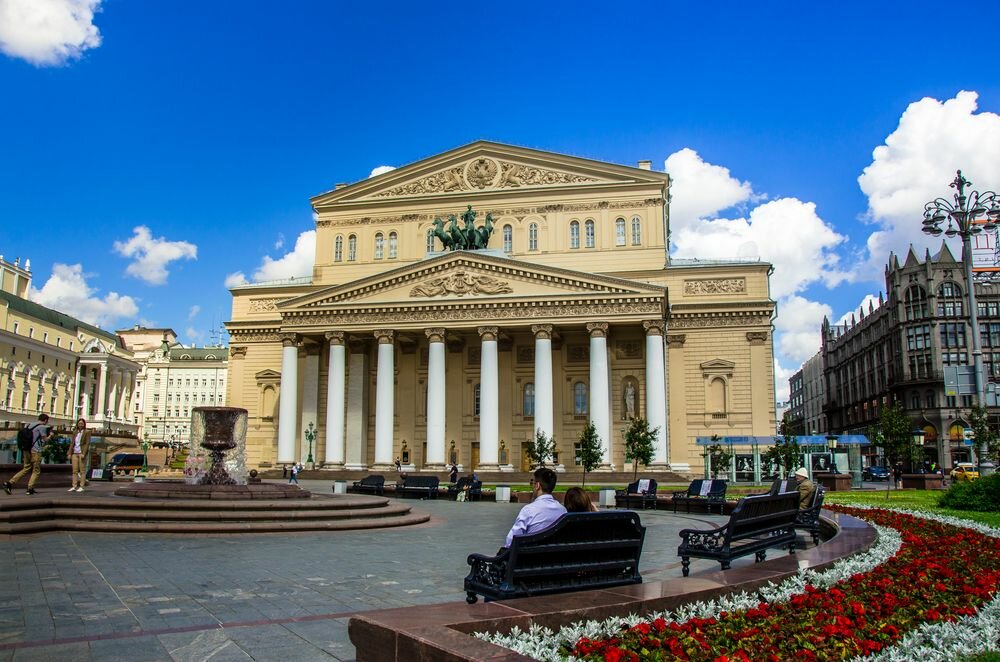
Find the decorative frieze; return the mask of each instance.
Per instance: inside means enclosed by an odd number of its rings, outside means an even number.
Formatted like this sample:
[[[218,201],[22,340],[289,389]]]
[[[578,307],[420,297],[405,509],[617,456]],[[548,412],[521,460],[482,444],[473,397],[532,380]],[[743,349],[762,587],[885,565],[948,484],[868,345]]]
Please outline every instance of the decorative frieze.
[[[513,290],[508,281],[502,280],[486,275],[474,275],[464,271],[459,271],[449,275],[431,279],[417,285],[410,290],[409,297],[431,297],[453,295],[460,297],[470,294],[493,295],[513,293]]]
[[[277,298],[260,298],[256,299],[250,299],[249,304],[249,312],[253,313],[270,312],[277,310],[277,304],[282,300]]]
[[[237,331],[230,331],[230,341],[233,343],[250,343],[273,342],[277,342],[281,340],[281,334],[277,331],[253,331],[249,332]]]
[[[724,294],[741,294],[746,292],[746,278],[723,278],[721,279],[710,279],[684,280],[684,294],[692,296]]]
[[[671,316],[670,327],[673,329],[739,326],[770,325],[770,317],[766,314],[741,314],[728,312],[726,313],[718,313],[695,315],[679,315],[675,313]]]

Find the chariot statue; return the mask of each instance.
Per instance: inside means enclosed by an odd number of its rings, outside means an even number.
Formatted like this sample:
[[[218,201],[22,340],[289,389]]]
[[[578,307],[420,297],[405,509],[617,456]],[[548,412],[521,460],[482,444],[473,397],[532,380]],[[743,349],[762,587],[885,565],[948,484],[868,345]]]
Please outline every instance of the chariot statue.
[[[494,225],[494,220],[491,214],[487,213],[484,225],[477,227],[475,223],[477,212],[469,205],[466,211],[461,214],[461,222],[455,214],[449,215],[447,229],[444,221],[439,217],[434,220],[432,234],[440,240],[445,250],[479,250],[487,248]]]

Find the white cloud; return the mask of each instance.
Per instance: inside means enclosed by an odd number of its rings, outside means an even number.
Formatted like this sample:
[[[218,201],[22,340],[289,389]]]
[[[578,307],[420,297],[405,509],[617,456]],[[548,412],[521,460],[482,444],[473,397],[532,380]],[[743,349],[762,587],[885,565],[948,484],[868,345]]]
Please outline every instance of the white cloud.
[[[684,148],[668,157],[665,162],[665,169],[672,179],[671,191],[670,218],[671,229],[675,230],[687,227],[703,219],[713,218],[721,211],[744,203],[761,201],[765,196],[753,193],[751,184],[732,177],[728,168],[705,162],[695,150]]]
[[[94,14],[100,10],[101,0],[0,0],[0,50],[10,56],[23,59],[37,66],[56,66],[80,57],[87,50],[101,45],[101,36],[97,27],[93,24]]]
[[[382,165],[374,168],[370,173],[369,178],[375,177],[382,174],[392,171],[396,169],[394,166]]]
[[[232,288],[248,284],[249,281],[246,278],[244,272],[239,271],[226,275],[224,284],[226,288]]]
[[[910,104],[901,117],[897,127],[873,153],[873,160],[858,179],[860,187],[868,198],[867,219],[881,226],[866,240],[869,254],[864,273],[867,280],[880,281],[890,251],[903,256],[912,242],[920,255],[929,246],[935,253],[941,239],[928,237],[920,232],[924,204],[940,196],[950,200],[954,190],[948,187],[958,169],[981,191],[1000,189],[1000,161],[995,157],[1000,151],[1000,115],[977,111],[978,93],[962,90],[954,98],[942,101],[928,97]],[[960,253],[960,242],[956,239],[951,248],[957,257]]]
[[[279,232],[278,237],[275,242],[273,246],[274,250],[280,250],[284,246],[285,238],[283,233]]]
[[[154,238],[149,228],[145,226],[134,227],[134,235],[126,241],[114,241],[114,250],[122,256],[135,259],[126,269],[126,273],[152,285],[165,285],[169,274],[167,267],[171,261],[183,259],[197,259],[197,245],[184,241],[168,241],[165,237]]]
[[[80,264],[70,265],[55,263],[51,275],[41,289],[32,288],[28,297],[33,301],[91,324],[100,326],[111,325],[117,320],[134,317],[139,311],[136,300],[129,296],[123,296],[111,291],[103,299],[93,295],[97,290],[86,283],[86,277]]]
[[[188,340],[193,344],[198,344],[203,339],[204,333],[195,329],[194,327],[188,326],[185,331],[185,334]]]
[[[300,234],[296,240],[293,250],[278,259],[264,256],[261,265],[253,274],[253,282],[259,282],[300,277],[311,276],[315,258],[316,230],[309,230]]]
[[[187,317],[188,321],[192,320],[199,314],[201,309],[199,305],[193,305],[190,309]]]
[[[775,387],[775,398],[777,402],[788,402],[790,395],[790,385],[789,381],[791,377],[798,369],[798,367],[792,368],[785,368],[781,366],[777,357],[774,361]]]
[[[778,316],[774,323],[778,334],[776,352],[797,366],[812,357],[821,347],[821,328],[823,318],[832,316],[832,308],[826,304],[808,300],[795,294],[779,301]]]
[[[844,325],[846,322],[849,326],[852,318],[858,323],[862,318],[861,311],[866,316],[871,312],[878,309],[880,306],[878,294],[869,294],[864,297],[859,305],[844,314],[837,321],[831,321],[832,326]]]

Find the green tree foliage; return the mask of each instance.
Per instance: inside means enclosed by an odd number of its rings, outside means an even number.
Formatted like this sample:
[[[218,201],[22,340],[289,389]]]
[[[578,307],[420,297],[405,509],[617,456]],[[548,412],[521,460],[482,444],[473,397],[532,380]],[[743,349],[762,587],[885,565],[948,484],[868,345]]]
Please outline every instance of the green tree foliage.
[[[41,454],[43,462],[53,464],[63,464],[68,463],[68,453],[70,441],[69,438],[61,437],[53,437],[45,442],[42,447]]]
[[[525,446],[525,450],[529,457],[533,468],[537,468],[546,466],[546,461],[552,459],[555,446],[554,438],[546,435],[544,431],[539,428],[536,432],[535,438]]]
[[[890,406],[882,408],[876,433],[876,444],[882,447],[885,456],[890,464],[890,470],[894,470],[897,463],[905,461],[911,463],[915,460],[917,451],[913,442],[912,423],[903,408],[901,403],[897,401]],[[886,489],[888,498],[889,488],[893,481],[887,481]]]
[[[597,468],[603,460],[604,455],[600,438],[592,421],[582,431],[578,441],[579,445],[579,449],[578,454],[580,463],[584,470],[583,481],[585,487],[587,473]]]
[[[720,439],[718,435],[713,435],[712,439],[714,443],[706,448],[710,463],[710,470],[713,478],[717,477],[720,471],[728,473],[733,457],[733,453],[725,446],[719,443]]]
[[[801,466],[802,451],[796,437],[794,421],[786,412],[781,425],[780,430],[782,437],[775,437],[775,444],[768,448],[761,456],[764,465],[771,468],[780,477],[787,477],[795,470]]]
[[[972,430],[974,448],[979,462],[988,459],[997,460],[998,436],[995,429],[991,427],[987,410],[978,404],[971,408],[970,415],[970,426]]]
[[[631,420],[627,428],[623,429],[625,460],[633,462],[633,482],[636,480],[638,465],[642,464],[645,468],[652,462],[655,451],[655,443],[660,427],[650,429],[648,421],[643,418],[636,418]]]

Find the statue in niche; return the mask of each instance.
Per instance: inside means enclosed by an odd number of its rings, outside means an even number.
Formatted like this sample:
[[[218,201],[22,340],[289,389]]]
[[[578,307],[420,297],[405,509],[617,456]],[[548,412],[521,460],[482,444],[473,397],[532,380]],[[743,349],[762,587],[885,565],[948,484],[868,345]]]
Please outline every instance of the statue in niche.
[[[634,381],[628,378],[624,383],[623,392],[624,414],[624,419],[631,420],[636,418],[636,411],[635,407],[636,401],[636,391]]]

